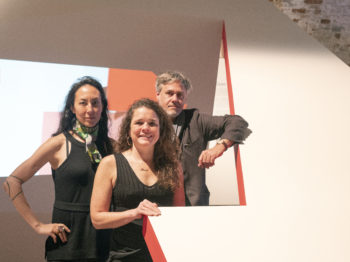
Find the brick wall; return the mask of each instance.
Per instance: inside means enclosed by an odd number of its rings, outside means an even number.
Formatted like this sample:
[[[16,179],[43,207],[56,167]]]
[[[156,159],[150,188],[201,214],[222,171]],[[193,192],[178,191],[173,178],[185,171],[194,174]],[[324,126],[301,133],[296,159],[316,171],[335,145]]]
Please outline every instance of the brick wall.
[[[350,66],[350,0],[268,0],[271,2],[279,9],[291,19],[335,54],[346,63]]]

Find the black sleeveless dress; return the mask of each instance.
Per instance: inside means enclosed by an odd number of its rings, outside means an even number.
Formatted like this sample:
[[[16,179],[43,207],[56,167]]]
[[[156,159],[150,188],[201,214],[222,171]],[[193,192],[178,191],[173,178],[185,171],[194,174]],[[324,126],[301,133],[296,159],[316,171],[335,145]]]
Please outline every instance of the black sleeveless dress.
[[[173,200],[173,191],[161,188],[157,183],[152,186],[146,186],[140,181],[132,169],[127,160],[122,154],[116,152],[115,156],[117,165],[117,178],[115,186],[112,193],[112,207],[113,211],[122,211],[135,208],[145,199],[158,204],[158,206],[172,206]],[[129,262],[133,261],[137,262],[148,261],[152,261],[150,254],[142,234],[142,219],[136,220],[124,226],[114,229],[112,234],[110,246],[110,253],[108,262],[122,261]]]
[[[68,133],[64,133],[68,146],[68,140],[71,144],[71,150],[69,154],[67,149],[67,158],[57,170],[52,170],[52,175],[55,187],[55,200],[52,218],[52,223],[64,223],[71,231],[68,235],[67,242],[63,244],[58,236],[56,245],[51,237],[46,240],[45,251],[47,260],[83,260],[88,259],[92,261],[104,261],[108,255],[110,230],[95,230],[91,222],[89,210],[94,177],[97,166],[97,164],[91,162],[85,148],[85,144],[74,139],[72,135]]]

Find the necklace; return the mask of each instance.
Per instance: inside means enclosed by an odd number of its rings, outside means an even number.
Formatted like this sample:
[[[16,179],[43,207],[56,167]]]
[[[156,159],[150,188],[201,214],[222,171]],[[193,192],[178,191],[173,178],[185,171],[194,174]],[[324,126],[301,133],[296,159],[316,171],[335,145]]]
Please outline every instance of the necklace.
[[[128,153],[132,159],[131,162],[133,162],[133,166],[135,167],[135,170],[139,170],[143,172],[153,172],[152,169],[153,168],[149,166],[154,164],[151,164],[153,163],[147,164],[147,162],[143,160],[138,157],[136,158],[132,156],[131,151],[128,152],[130,153]]]

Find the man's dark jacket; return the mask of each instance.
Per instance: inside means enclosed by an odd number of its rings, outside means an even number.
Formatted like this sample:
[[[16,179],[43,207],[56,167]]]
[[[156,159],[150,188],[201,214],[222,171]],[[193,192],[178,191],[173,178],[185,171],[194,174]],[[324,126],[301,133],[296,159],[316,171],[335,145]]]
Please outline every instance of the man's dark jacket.
[[[196,109],[186,109],[175,119],[174,124],[178,123],[181,130],[178,135],[180,141],[181,155],[181,159],[184,175],[184,181],[186,200],[186,205],[209,205],[209,192],[205,180],[205,169],[198,167],[198,159],[202,151],[206,149],[208,141],[214,140],[219,138],[231,140],[235,143],[242,143],[251,132],[246,121],[241,117],[237,115],[213,116],[202,114]]]

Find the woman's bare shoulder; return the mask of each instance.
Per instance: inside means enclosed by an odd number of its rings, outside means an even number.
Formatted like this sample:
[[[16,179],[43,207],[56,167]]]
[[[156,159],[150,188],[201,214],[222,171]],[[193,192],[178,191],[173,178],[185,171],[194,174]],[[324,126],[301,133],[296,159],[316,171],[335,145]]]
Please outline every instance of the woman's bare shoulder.
[[[66,138],[64,134],[62,132],[61,134],[51,137],[47,140],[46,141],[44,144],[46,144],[50,147],[55,148],[57,150],[62,147],[63,144],[65,144]]]
[[[62,143],[66,141],[66,136],[62,133],[59,134],[51,137],[47,140],[51,140],[57,143]]]
[[[113,185],[116,179],[116,175],[117,171],[116,167],[116,163],[114,155],[108,155],[102,159],[98,167],[95,178],[97,178],[97,181],[101,181],[104,180],[105,182],[107,181],[111,181]]]
[[[112,155],[105,156],[101,161],[99,165],[99,167],[102,166],[105,168],[109,168],[114,167],[116,166],[116,162],[115,159],[114,154],[110,154]]]

